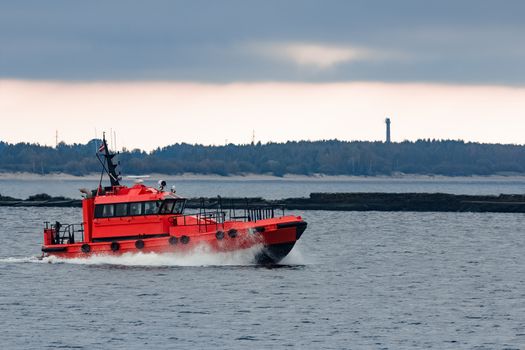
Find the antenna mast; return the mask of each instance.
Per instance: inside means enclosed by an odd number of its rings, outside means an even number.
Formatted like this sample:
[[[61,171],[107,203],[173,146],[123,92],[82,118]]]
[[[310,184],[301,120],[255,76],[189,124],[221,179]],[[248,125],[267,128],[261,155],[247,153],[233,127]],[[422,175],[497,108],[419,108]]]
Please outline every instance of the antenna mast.
[[[116,169],[118,165],[113,162],[113,159],[116,155],[116,153],[111,153],[108,146],[107,142],[105,138],[105,132],[103,134],[102,144],[99,149],[99,152],[103,152],[103,155],[106,161],[107,169],[105,164],[101,161],[97,152],[97,156],[101,162],[105,171],[106,171],[110,179],[111,186],[120,186],[119,179],[119,174],[117,174]]]

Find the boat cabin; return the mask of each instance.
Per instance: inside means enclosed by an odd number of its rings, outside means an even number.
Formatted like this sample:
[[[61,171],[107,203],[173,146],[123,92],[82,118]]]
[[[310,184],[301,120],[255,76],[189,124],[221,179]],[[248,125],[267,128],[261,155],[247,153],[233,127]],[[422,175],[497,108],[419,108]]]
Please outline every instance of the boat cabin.
[[[168,235],[169,227],[173,225],[173,217],[182,216],[185,208],[186,199],[176,195],[171,192],[167,192],[140,184],[136,184],[132,187],[118,186],[83,201],[84,211],[84,225],[91,242],[130,239],[157,237]]]

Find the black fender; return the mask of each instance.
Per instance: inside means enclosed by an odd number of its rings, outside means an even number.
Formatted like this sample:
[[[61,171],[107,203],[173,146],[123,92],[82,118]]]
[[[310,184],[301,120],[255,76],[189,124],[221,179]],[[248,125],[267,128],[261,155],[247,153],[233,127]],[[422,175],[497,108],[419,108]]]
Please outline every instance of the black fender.
[[[120,243],[115,241],[113,241],[112,243],[111,241],[110,247],[112,251],[118,251],[120,248]]]
[[[67,251],[67,247],[42,247],[41,251],[45,253],[50,252],[65,252]]]
[[[231,229],[228,231],[228,235],[230,238],[234,238],[237,237],[238,233],[239,232],[235,229]]]

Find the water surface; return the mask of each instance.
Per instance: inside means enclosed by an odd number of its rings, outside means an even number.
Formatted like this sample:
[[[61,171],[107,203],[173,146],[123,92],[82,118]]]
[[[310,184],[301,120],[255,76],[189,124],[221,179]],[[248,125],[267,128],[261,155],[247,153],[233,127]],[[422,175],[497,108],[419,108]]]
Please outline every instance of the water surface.
[[[115,260],[104,258],[72,263],[42,262],[30,257],[38,254],[42,220],[52,217],[64,221],[81,220],[76,208],[0,208],[2,223],[0,231],[0,342],[5,349],[43,349],[66,348],[93,349],[195,348],[204,349],[271,349],[287,347],[315,349],[453,349],[519,349],[525,342],[525,296],[523,215],[517,214],[347,212],[300,212],[309,223],[309,227],[284,265],[270,268],[250,265],[250,252],[227,256],[215,256],[201,253],[188,256],[160,256],[148,255]]]
[[[484,195],[515,194],[525,193],[525,177],[425,177],[403,178],[375,177],[334,178],[270,178],[264,179],[219,177],[207,179],[168,178],[168,188],[175,185],[179,194],[188,197],[211,197],[216,195],[236,197],[262,197],[268,199],[279,199],[293,197],[308,197],[311,192],[418,192]],[[80,198],[79,188],[97,189],[98,185],[98,180],[82,178],[81,179],[53,180],[0,179],[0,194],[23,198],[39,193],[47,193],[54,196],[65,196],[71,198]],[[157,179],[148,179],[143,182],[147,185],[157,187]],[[124,180],[123,183],[129,186],[133,184],[131,180]]]

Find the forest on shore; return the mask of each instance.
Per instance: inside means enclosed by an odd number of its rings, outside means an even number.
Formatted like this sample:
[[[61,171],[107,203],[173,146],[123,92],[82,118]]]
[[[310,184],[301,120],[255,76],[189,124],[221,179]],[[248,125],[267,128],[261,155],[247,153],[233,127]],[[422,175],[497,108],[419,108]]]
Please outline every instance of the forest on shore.
[[[370,176],[379,175],[412,174],[458,176],[509,174],[525,174],[525,145],[485,144],[451,140],[423,140],[394,143],[355,141],[324,140],[320,141],[292,141],[280,143],[210,146],[179,143],[147,152],[138,149],[121,151],[117,158],[121,163],[120,170],[125,175],[157,173],[173,175],[186,173],[223,175],[262,174],[281,176],[286,174],[309,175],[317,174]],[[64,173],[78,176],[100,172],[101,166],[95,155],[101,141],[94,139],[86,144],[71,144],[59,143],[56,148],[37,144],[0,142],[0,172],[25,172],[39,174]]]

